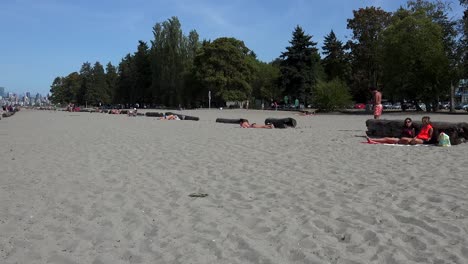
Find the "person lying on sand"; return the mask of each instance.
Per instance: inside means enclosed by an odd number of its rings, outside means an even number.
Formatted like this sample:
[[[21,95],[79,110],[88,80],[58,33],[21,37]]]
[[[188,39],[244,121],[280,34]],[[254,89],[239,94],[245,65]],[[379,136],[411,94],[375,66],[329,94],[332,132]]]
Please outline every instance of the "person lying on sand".
[[[411,117],[410,119],[409,117],[405,119],[402,129],[401,134],[401,138],[390,137],[380,138],[372,138],[372,139],[367,136],[366,135],[367,141],[368,143],[375,144],[381,143],[392,144],[408,144],[409,140],[402,140],[402,138],[413,138],[415,135],[415,129],[412,122]]]
[[[271,124],[263,125],[259,125],[255,123],[249,124],[248,120],[244,119],[240,119],[240,124],[241,128],[266,128],[271,129],[275,127]]]
[[[161,120],[180,120],[180,118],[176,115],[164,115],[164,116],[157,119]]]

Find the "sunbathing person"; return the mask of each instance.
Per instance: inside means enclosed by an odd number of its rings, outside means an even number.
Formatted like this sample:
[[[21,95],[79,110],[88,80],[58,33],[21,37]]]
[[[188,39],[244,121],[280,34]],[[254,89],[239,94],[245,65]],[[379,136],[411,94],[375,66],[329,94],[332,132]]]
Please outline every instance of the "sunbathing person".
[[[368,143],[375,144],[381,143],[392,144],[408,144],[409,141],[405,139],[406,140],[401,140],[404,138],[413,138],[415,135],[415,129],[412,122],[411,118],[406,118],[403,125],[401,133],[401,138],[390,137],[380,138],[372,138],[372,139],[366,136],[367,140]]]
[[[258,125],[255,123],[250,124],[247,119],[240,119],[240,124],[241,128],[268,128],[270,129],[275,127],[271,124],[263,125]]]
[[[164,115],[164,116],[157,119],[161,120],[182,120],[176,115]]]

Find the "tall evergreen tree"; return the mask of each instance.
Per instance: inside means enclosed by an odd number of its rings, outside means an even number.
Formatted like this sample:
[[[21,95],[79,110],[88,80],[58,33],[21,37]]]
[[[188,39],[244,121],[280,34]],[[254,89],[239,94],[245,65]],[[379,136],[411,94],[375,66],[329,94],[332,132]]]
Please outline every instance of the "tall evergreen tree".
[[[65,103],[77,103],[78,101],[80,91],[81,87],[81,77],[79,73],[77,72],[73,72],[64,78],[63,82],[65,89],[65,93],[66,99]]]
[[[135,72],[135,82],[134,91],[132,92],[133,98],[130,98],[133,103],[138,103],[136,102],[145,103],[150,103],[151,87],[151,74],[150,51],[148,46],[144,41],[140,41],[137,50],[134,56]]]
[[[193,29],[186,38],[186,54],[184,70],[184,75],[183,80],[184,78],[183,103],[187,106],[191,106],[192,101],[196,96],[197,91],[199,88],[197,83],[193,74],[193,67],[195,57],[200,47],[199,37],[198,33]]]
[[[106,104],[110,103],[110,97],[108,93],[108,89],[107,85],[106,78],[103,66],[97,61],[92,68],[92,74],[91,78],[90,85],[87,90],[85,95],[85,99],[88,105],[93,105],[95,106],[101,104]]]
[[[337,39],[335,34],[333,30],[324,38],[324,44],[322,48],[325,57],[322,61],[323,67],[329,81],[337,78],[345,81],[350,70],[350,66],[347,57],[343,43]]]
[[[111,64],[111,62],[109,62],[106,66],[106,78],[107,86],[108,90],[107,93],[109,96],[111,102],[115,102],[115,94],[117,89],[118,81],[118,76],[116,67]]]
[[[181,29],[181,25],[177,17],[174,17],[162,23],[157,23],[153,28],[153,32],[154,40],[152,40],[151,55],[152,83],[152,93],[153,101],[160,103],[174,106],[182,103],[184,79],[183,78],[185,64],[184,60],[186,52],[185,47],[185,40]]]
[[[301,27],[297,26],[294,31],[292,39],[290,42],[291,46],[285,48],[287,50],[280,55],[281,61],[280,67],[281,75],[281,81],[285,94],[297,98],[306,103],[310,98],[314,86],[317,82],[319,78],[320,66],[320,58],[316,46],[316,42],[311,41],[312,36],[305,34]]]
[[[134,58],[131,54],[127,54],[121,61],[119,64],[118,71],[119,75],[117,88],[114,102],[119,104],[136,103],[130,99],[136,97],[132,93],[134,89],[136,82],[136,78]]]
[[[50,94],[51,92],[50,101],[55,104],[59,104],[67,102],[66,94],[65,88],[63,82],[64,78],[62,77],[56,77],[51,85]]]
[[[82,66],[79,73],[80,74],[81,84],[79,91],[77,94],[77,102],[79,105],[83,105],[87,104],[87,98],[88,90],[90,89],[91,85],[93,72],[92,71],[92,67],[90,63],[89,62],[85,62]]]

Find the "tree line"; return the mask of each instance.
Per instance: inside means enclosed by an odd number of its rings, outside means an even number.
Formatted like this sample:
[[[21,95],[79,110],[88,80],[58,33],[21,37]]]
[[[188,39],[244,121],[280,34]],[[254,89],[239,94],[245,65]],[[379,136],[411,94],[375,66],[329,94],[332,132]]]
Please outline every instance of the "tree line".
[[[137,104],[191,107],[208,106],[208,91],[212,92],[212,102],[221,105],[228,101],[273,102],[298,100],[305,105],[311,104],[325,110],[331,110],[349,105],[353,102],[366,102],[369,98],[369,87],[378,87],[383,90],[384,96],[392,101],[422,101],[428,105],[441,100],[448,100],[459,80],[468,76],[468,0],[459,0],[464,9],[463,19],[456,20],[449,18],[449,4],[439,1],[416,0],[407,2],[406,8],[401,7],[393,13],[371,6],[353,11],[353,18],[347,19],[347,27],[352,33],[351,39],[344,43],[337,38],[332,29],[324,39],[321,55],[315,41],[298,26],[294,29],[290,43],[278,58],[268,63],[258,60],[255,52],[246,47],[243,41],[234,38],[224,37],[213,40],[200,40],[197,32],[193,29],[187,36],[182,32],[180,22],[176,16],[153,26],[153,39],[149,44],[140,40],[135,52],[124,57],[117,67],[109,63],[105,67],[99,62],[93,63],[84,62],[79,72],[74,72],[64,77],[56,77],[51,86],[51,100],[55,103],[73,103],[82,105],[119,104]]]

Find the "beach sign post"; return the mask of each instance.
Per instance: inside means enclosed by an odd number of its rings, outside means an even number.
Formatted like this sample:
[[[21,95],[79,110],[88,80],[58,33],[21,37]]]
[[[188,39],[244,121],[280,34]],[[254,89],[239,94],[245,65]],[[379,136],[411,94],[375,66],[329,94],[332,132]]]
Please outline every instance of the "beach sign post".
[[[208,95],[209,105],[209,110],[211,107],[211,91],[208,91]]]

